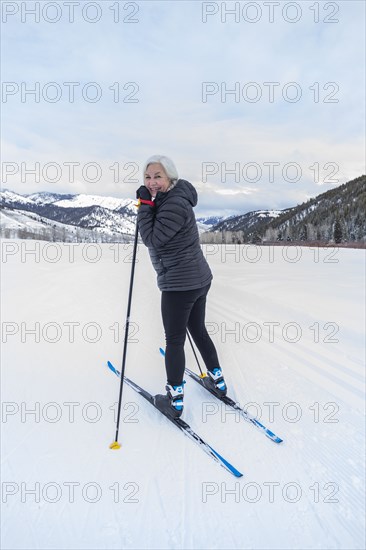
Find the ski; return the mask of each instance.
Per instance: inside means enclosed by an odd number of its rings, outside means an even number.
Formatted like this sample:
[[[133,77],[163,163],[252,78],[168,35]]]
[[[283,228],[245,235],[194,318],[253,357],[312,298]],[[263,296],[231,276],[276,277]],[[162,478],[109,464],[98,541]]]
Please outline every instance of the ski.
[[[150,403],[157,410],[161,413],[171,422],[175,425],[190,439],[199,445],[201,449],[230,473],[236,477],[242,477],[243,474],[240,472],[206,442],[184,421],[180,418],[175,418],[164,412],[155,405],[154,400],[154,396],[145,390],[124,375],[124,382],[138,393]],[[107,363],[110,370],[120,378],[121,374],[109,360]]]
[[[188,368],[186,368],[185,371],[189,376],[219,400],[228,406],[238,411],[245,420],[253,425],[258,429],[264,433],[267,437],[279,445],[283,440],[266,427],[255,417],[238,405],[234,400],[227,396],[220,397],[213,391],[209,387],[205,385],[204,378],[202,378]],[[161,354],[164,356],[166,354],[162,348],[159,348]]]

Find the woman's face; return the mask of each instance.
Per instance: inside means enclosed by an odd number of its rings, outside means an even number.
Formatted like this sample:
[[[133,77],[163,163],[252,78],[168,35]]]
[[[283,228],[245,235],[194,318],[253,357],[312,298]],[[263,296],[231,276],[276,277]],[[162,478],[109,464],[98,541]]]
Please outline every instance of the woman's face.
[[[145,172],[144,179],[145,186],[149,189],[152,197],[155,197],[158,192],[166,192],[170,184],[170,181],[162,165],[158,163],[151,163],[147,168]]]

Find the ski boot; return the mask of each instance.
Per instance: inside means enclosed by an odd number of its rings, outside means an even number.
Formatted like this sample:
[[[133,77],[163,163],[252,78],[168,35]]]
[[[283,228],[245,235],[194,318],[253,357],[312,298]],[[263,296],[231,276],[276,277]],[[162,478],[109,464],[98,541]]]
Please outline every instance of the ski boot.
[[[173,386],[169,384],[166,385],[167,394],[163,395],[159,394],[154,396],[154,402],[157,408],[163,412],[175,418],[179,418],[183,412],[184,385],[185,381],[181,385]]]
[[[227,393],[227,387],[224,378],[222,374],[222,370],[220,368],[216,368],[212,371],[207,370],[207,376],[202,379],[203,382],[207,389],[213,392],[219,397],[224,397]]]

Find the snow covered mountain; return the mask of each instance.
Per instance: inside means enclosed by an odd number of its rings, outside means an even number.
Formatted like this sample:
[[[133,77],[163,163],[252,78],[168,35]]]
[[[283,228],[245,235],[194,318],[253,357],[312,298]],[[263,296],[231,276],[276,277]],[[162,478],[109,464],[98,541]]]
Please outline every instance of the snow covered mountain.
[[[2,209],[6,208],[7,212],[2,221],[1,225],[3,233],[12,228],[14,238],[14,216],[19,220],[22,214],[23,231],[22,238],[26,238],[26,231],[31,232],[34,239],[40,231],[40,222],[49,227],[57,227],[56,223],[65,225],[62,235],[57,230],[57,236],[53,235],[52,240],[59,239],[63,234],[67,240],[73,240],[72,235],[78,234],[79,238],[91,236],[87,233],[83,233],[79,230],[86,230],[93,231],[109,240],[114,236],[119,241],[123,235],[126,239],[134,234],[136,217],[135,201],[131,199],[123,199],[93,195],[77,194],[60,194],[45,192],[35,193],[24,196],[5,189],[0,195]],[[47,232],[40,234],[40,238],[46,238]],[[11,214],[10,210],[17,210],[16,214]],[[37,223],[32,226],[32,221],[37,220]],[[40,219],[34,218],[35,213]],[[13,222],[8,221],[13,218]]]
[[[210,216],[206,217],[201,217],[197,218],[197,222],[198,222],[204,227],[205,225],[206,229],[207,229],[211,228],[216,225],[224,219],[224,217],[222,216]]]
[[[132,214],[136,213],[135,201],[131,199],[122,199],[111,197],[107,197],[95,195],[79,194],[78,195],[62,196],[59,197],[61,198],[52,204],[64,208],[86,208],[96,206],[109,210],[120,212],[128,209]]]
[[[7,206],[10,208],[14,207],[20,209],[29,207],[30,209],[34,205],[34,201],[30,198],[14,192],[5,188],[4,190],[0,192],[1,206]]]
[[[123,234],[109,233],[99,228],[89,229],[65,223],[58,222],[29,211],[10,208],[2,208],[0,211],[0,233],[3,238],[12,239],[24,239],[43,240],[57,242],[130,242],[132,239],[131,235]]]
[[[27,198],[36,204],[41,205],[56,203],[56,202],[64,200],[69,200],[78,195],[70,194],[62,194],[46,192],[41,192],[25,195]]]
[[[287,209],[285,210],[261,210],[249,212],[245,214],[236,216],[232,216],[228,218],[222,220],[211,228],[214,231],[245,231],[260,223],[268,223],[285,212],[287,212],[292,209]]]
[[[364,175],[319,195],[299,205],[283,210],[260,210],[226,219],[211,228],[212,233],[217,232],[230,232],[229,241],[258,243],[257,242],[290,240],[291,241],[330,241],[341,242],[364,241],[366,237],[366,222],[365,218],[366,202],[366,176]],[[334,238],[335,224],[338,224],[338,239]],[[214,236],[207,237],[207,242]],[[220,235],[215,237],[220,240]]]

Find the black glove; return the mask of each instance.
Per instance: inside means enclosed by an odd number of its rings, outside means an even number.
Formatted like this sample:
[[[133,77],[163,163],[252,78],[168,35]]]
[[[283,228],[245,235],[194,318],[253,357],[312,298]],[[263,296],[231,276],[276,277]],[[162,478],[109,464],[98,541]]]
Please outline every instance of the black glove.
[[[139,199],[144,200],[151,201],[152,199],[150,192],[146,186],[144,185],[142,185],[137,189],[136,194],[136,198]]]

